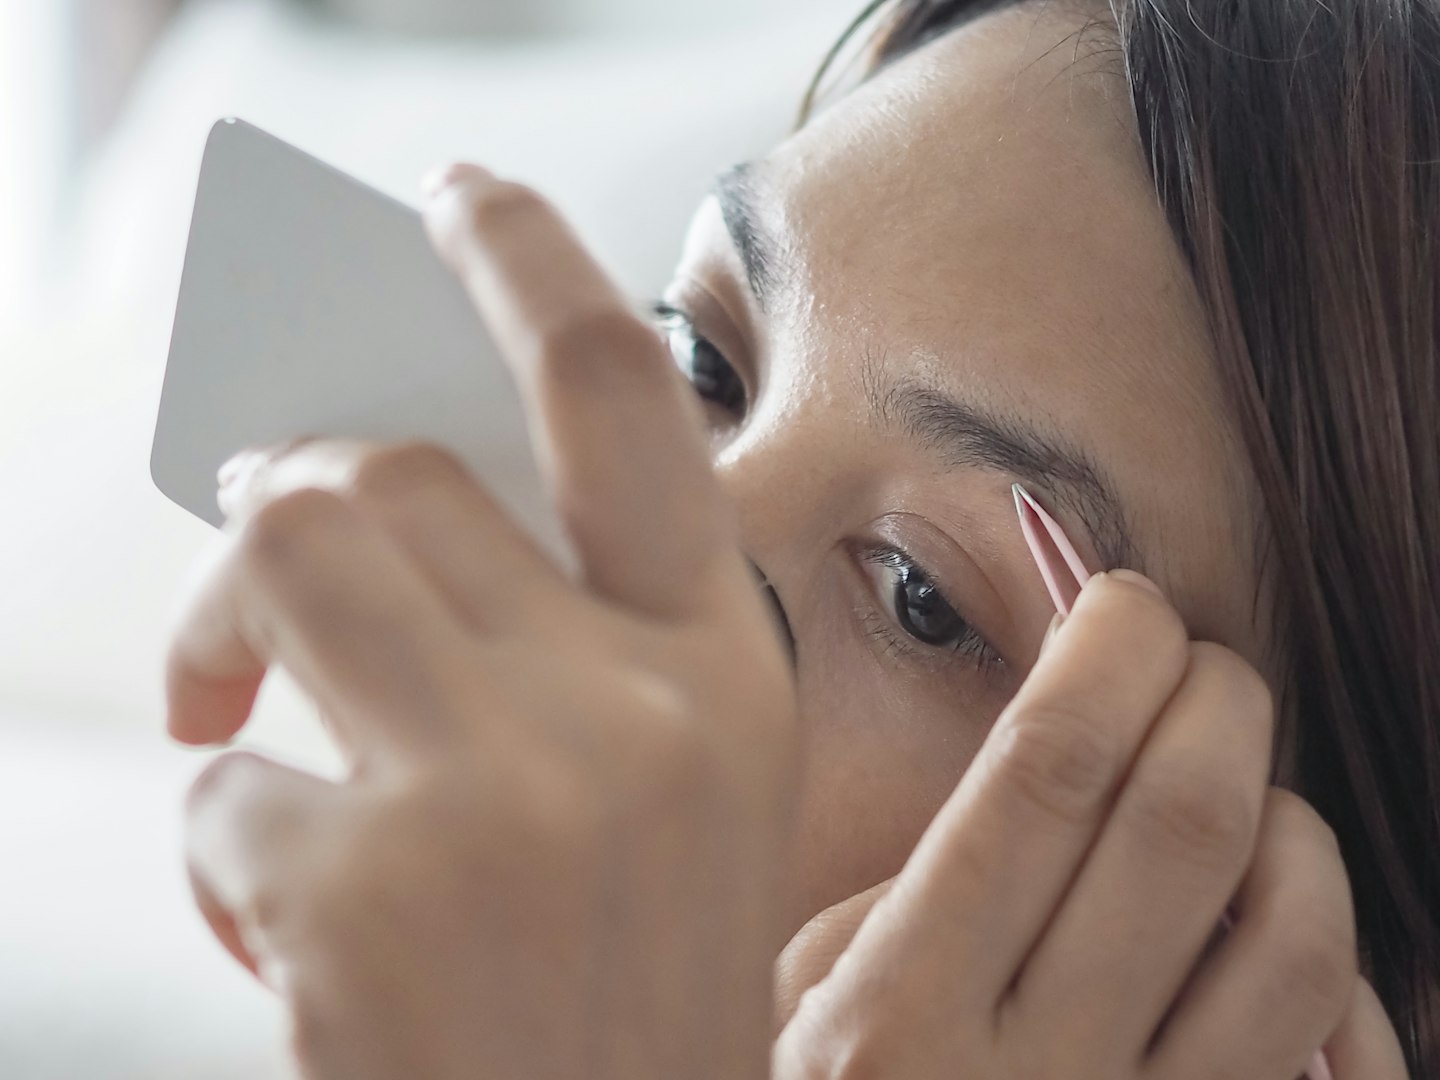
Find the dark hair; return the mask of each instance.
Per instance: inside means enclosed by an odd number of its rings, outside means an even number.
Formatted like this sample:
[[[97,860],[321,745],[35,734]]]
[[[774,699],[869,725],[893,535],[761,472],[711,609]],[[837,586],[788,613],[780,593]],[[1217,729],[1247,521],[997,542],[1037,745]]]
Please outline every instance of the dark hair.
[[[1256,470],[1268,520],[1261,543],[1280,584],[1273,640],[1286,672],[1277,710],[1295,742],[1298,790],[1335,829],[1351,879],[1364,969],[1397,1027],[1410,1068],[1419,1076],[1440,1076],[1440,641],[1440,136],[1440,0],[1099,0],[1108,39],[1115,47],[1156,191],[1205,305],[1216,351]],[[828,55],[801,107],[801,125],[811,114],[821,82],[859,30],[873,20],[865,77],[949,30],[1018,0],[877,0],[863,11]]]

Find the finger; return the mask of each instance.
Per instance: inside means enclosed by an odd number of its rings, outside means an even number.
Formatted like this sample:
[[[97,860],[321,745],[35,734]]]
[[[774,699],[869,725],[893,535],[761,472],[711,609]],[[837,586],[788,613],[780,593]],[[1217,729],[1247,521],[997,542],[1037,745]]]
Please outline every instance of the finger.
[[[1210,643],[1193,643],[1186,675],[1141,751],[1100,836],[1039,946],[1027,961],[1010,1008],[1027,1019],[1033,1030],[1053,1031],[1058,1043],[1114,1055],[1113,1071],[1123,1073],[1143,1056],[1152,1036],[1196,964],[1250,864],[1266,796],[1272,729],[1272,704],[1267,686],[1255,670],[1229,650]]]
[[[1407,1067],[1399,1038],[1376,993],[1367,980],[1358,978],[1347,1010],[1339,1026],[1327,1042],[1325,1050],[1333,1080],[1407,1080]],[[1312,1072],[1307,1080],[1331,1080]]]
[[[251,465],[220,490],[222,508],[238,524],[268,501],[309,486],[334,491],[380,522],[408,553],[460,620],[478,634],[522,625],[568,592],[559,571],[526,533],[516,525],[456,456],[438,445],[422,442],[383,443],[347,438],[311,439],[254,455]]]
[[[197,903],[219,940],[244,966],[273,989],[276,958],[267,951],[277,930],[277,915],[290,909],[289,896],[303,887],[300,871],[312,864],[338,796],[336,784],[250,752],[232,752],[216,758],[198,775],[187,796],[185,810],[185,847],[187,867]]]
[[[187,605],[172,639],[166,663],[168,726],[175,739],[196,744],[227,741],[243,726],[268,666],[273,662],[284,665],[304,691],[339,722],[342,750],[359,756],[380,743],[392,746],[434,741],[459,720],[450,714],[456,681],[468,676],[467,633],[411,559],[382,528],[332,493],[308,488],[269,502],[246,520],[231,551],[213,567]]]
[[[543,469],[577,553],[587,584],[599,594],[641,610],[665,616],[692,610],[711,589],[736,590],[745,573],[733,541],[734,526],[712,472],[698,404],[673,363],[659,333],[638,316],[553,208],[529,187],[499,180],[471,165],[450,170],[451,183],[428,205],[426,222],[435,245],[462,279],[515,373]]]
[[[244,942],[230,913],[220,902],[206,883],[194,870],[187,867],[187,874],[196,905],[216,938],[232,957],[262,982],[258,963]]]
[[[776,962],[775,977],[775,1034],[783,1029],[793,1016],[804,993],[828,975],[837,959],[846,949],[875,904],[889,892],[894,882],[891,878],[826,909],[815,916],[791,939]]]
[[[857,934],[851,953],[873,952],[896,964],[908,957],[947,983],[933,990],[974,1006],[996,1007],[1053,914],[1099,830],[1121,780],[1151,726],[1179,684],[1188,658],[1188,641],[1180,618],[1152,585],[1127,572],[1113,571],[1092,577],[1011,704],[1005,709],[970,768],[920,841],[895,884],[904,900],[878,908]]]
[[[1193,1076],[1199,1070],[1215,1076],[1301,1077],[1317,1050],[1338,1025],[1348,1005],[1358,977],[1354,917],[1348,880],[1333,834],[1313,810],[1297,796],[1273,787],[1269,793],[1252,866],[1234,902],[1234,926],[1214,954],[1203,962],[1159,1036],[1152,1057],[1154,1075],[1164,1078]]]

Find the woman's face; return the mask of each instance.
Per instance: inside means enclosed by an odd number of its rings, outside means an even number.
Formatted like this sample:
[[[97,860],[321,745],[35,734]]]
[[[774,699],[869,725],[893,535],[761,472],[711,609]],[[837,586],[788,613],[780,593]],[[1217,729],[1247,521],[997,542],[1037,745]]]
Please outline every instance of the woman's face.
[[[674,348],[707,399],[717,470],[737,509],[745,549],[775,587],[794,633],[806,747],[792,930],[822,909],[896,873],[1028,671],[1054,609],[1023,541],[1009,485],[1018,478],[1058,517],[1092,570],[1124,564],[1148,573],[1169,593],[1196,637],[1221,641],[1261,667],[1264,625],[1255,625],[1254,482],[1223,397],[1198,302],[1145,170],[1122,81],[1085,53],[1107,44],[1077,16],[1019,6],[984,17],[901,60],[818,116],[762,160],[727,175],[697,213],[666,302],[685,314],[671,319]]]

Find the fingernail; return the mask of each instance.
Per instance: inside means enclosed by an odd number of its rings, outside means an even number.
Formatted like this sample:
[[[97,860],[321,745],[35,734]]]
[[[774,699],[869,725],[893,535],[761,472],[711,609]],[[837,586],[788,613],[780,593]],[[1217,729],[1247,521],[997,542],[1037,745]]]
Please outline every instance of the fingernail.
[[[422,178],[420,186],[423,194],[428,198],[433,199],[452,183],[454,178],[454,165],[444,165],[432,169]]]
[[[1057,611],[1052,617],[1039,649],[1039,655],[1043,656],[1061,626],[1065,620],[1065,615]]]
[[[252,446],[239,452],[222,465],[217,474],[217,481],[222,488],[243,479],[263,466],[276,462],[293,452],[309,444],[320,440],[319,436],[305,435],[261,446]]]
[[[494,175],[482,167],[468,163],[452,163],[437,167],[428,172],[421,182],[422,193],[429,199],[434,199],[448,188],[465,178],[482,179],[492,179]]]
[[[1159,597],[1164,595],[1158,586],[1147,577],[1132,570],[1124,569],[1116,569],[1108,572],[1108,576],[1114,580],[1127,582],[1146,589]]]
[[[255,450],[245,449],[234,455],[223,464],[217,473],[217,481],[222,488],[231,482],[253,465],[253,459],[258,456]]]
[[[1323,1049],[1317,1051],[1307,1070],[1307,1080],[1333,1080],[1333,1074]]]
[[[234,517],[236,507],[235,502],[236,498],[234,485],[222,485],[217,492],[216,499],[217,505],[223,515],[228,519]]]

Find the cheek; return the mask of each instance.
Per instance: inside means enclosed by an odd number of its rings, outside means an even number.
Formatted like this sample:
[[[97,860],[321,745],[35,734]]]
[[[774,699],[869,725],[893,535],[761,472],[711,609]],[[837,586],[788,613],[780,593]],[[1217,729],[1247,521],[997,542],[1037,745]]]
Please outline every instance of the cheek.
[[[980,701],[949,701],[932,688],[906,688],[904,679],[883,676],[870,658],[851,653],[811,664],[801,675],[800,687],[805,759],[800,805],[800,833],[792,881],[791,934],[819,912],[897,874],[938,809],[950,795],[979,748],[997,710]]]

